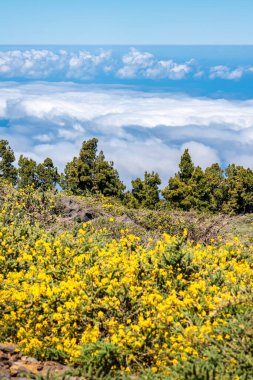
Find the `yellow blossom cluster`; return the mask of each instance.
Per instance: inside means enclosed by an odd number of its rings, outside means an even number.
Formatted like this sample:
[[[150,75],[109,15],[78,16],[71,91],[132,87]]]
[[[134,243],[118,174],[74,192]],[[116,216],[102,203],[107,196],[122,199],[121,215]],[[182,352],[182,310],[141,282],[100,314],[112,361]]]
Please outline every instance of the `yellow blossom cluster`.
[[[90,223],[84,224],[75,232],[51,233],[30,227],[23,231],[16,221],[6,224],[4,210],[0,216],[0,340],[19,344],[25,354],[32,354],[43,359],[56,354],[65,361],[74,362],[82,355],[82,347],[100,342],[116,347],[120,356],[119,369],[125,371],[136,371],[140,368],[151,368],[153,372],[163,372],[169,374],[173,368],[196,359],[208,360],[207,354],[213,347],[217,350],[228,342],[232,345],[234,339],[230,325],[235,309],[252,309],[253,272],[252,247],[244,247],[237,239],[224,245],[201,245],[186,241],[187,230],[181,237],[166,234],[158,241],[150,241],[145,248],[138,237],[122,229],[120,239],[105,240],[106,230],[95,231]],[[233,364],[226,364],[236,367],[236,357]]]

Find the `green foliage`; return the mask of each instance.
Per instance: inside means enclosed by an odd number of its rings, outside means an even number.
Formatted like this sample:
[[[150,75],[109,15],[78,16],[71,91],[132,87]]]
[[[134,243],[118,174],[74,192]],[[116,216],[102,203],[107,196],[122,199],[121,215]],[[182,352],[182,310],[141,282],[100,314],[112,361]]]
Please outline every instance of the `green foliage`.
[[[225,195],[226,187],[224,179],[224,172],[220,167],[218,163],[216,163],[211,165],[211,166],[206,168],[205,173],[205,177],[208,195],[209,195],[209,205],[208,209],[213,212],[218,212],[222,210],[222,207],[224,200]]]
[[[125,204],[131,207],[136,208],[140,207],[143,208],[154,209],[159,202],[159,195],[160,191],[158,186],[162,183],[158,173],[152,172],[151,173],[145,172],[144,175],[144,181],[139,178],[132,181],[132,189],[131,193],[128,193],[125,200]]]
[[[105,376],[109,374],[113,370],[119,370],[121,364],[125,364],[124,361],[124,357],[121,356],[120,351],[118,347],[110,343],[106,343],[102,341],[99,341],[93,344],[87,344],[81,348],[81,356],[77,359],[76,364],[82,368],[86,369],[90,369],[94,376],[95,374],[98,375],[98,368],[99,370],[99,375]]]
[[[0,140],[0,178],[8,180],[8,181],[14,185],[16,184],[17,178],[17,171],[13,164],[15,160],[15,158],[13,150],[11,149],[7,140]]]
[[[171,208],[177,208],[185,211],[191,209],[193,205],[192,192],[192,185],[188,184],[181,180],[179,174],[174,177],[169,179],[169,183],[167,187],[163,190],[162,189],[162,194],[165,199],[169,204]]]
[[[35,187],[33,188],[38,188],[37,166],[36,162],[32,159],[25,157],[21,155],[18,162],[19,167],[18,170],[18,187],[21,188],[25,188],[25,187],[33,185]]]
[[[188,149],[185,149],[180,161],[179,166],[179,172],[175,176],[170,178],[167,186],[162,192],[162,194],[167,201],[169,202],[170,206],[184,210],[189,210],[194,207],[194,190],[192,185],[194,185],[194,179],[192,179],[195,170]],[[195,179],[195,184],[198,178],[196,174]]]
[[[187,183],[191,178],[194,170],[194,166],[188,149],[186,149],[181,157],[181,159],[179,165],[180,170],[178,174],[180,179],[184,182]]]
[[[150,210],[161,209],[175,209],[185,211],[196,210],[202,212],[206,212],[230,214],[244,214],[253,212],[253,170],[232,164],[223,170],[217,162],[204,170],[199,166],[194,166],[188,148],[183,152],[179,164],[179,170],[174,177],[169,178],[168,185],[160,191],[161,180],[158,173],[145,171],[143,179],[137,178],[132,181],[132,189],[125,192],[125,187],[112,161],[106,161],[103,151],[97,152],[98,139],[94,138],[83,142],[78,157],[74,157],[66,166],[63,174],[59,175],[57,169],[50,158],[46,158],[42,163],[38,164],[32,159],[21,155],[18,162],[18,170],[14,166],[15,156],[7,141],[0,139],[0,178],[22,188],[31,186],[35,189],[46,191],[55,189],[58,183],[69,194],[85,196],[92,195],[101,195],[107,197],[115,197],[130,209],[146,208]]]
[[[125,188],[124,184],[120,181],[119,176],[117,170],[113,166],[113,162],[109,162],[105,160],[105,157],[102,151],[98,155],[95,160],[93,169],[94,173],[93,188],[92,187],[93,192],[97,192],[102,194],[105,196],[115,196],[122,199],[124,192]]]
[[[36,161],[30,158],[25,157],[21,155],[18,162],[19,167],[18,170],[18,187],[23,188],[31,186],[36,189],[40,189],[44,191],[53,190],[59,181],[60,177],[57,170],[54,166],[53,162],[50,158],[46,158],[43,163],[37,165]]]
[[[237,214],[251,212],[253,211],[253,174],[252,170],[243,168],[242,166],[236,166],[233,164],[228,166],[226,170],[226,176],[225,180],[226,186],[226,190],[225,201],[223,205],[223,211],[227,213],[235,213]]]
[[[93,186],[93,171],[96,155],[98,139],[94,138],[83,142],[80,152],[78,157],[74,157],[72,161],[68,163],[65,168],[65,176],[62,182],[62,188],[76,195],[81,194],[92,192]]]
[[[45,193],[28,187],[18,190],[0,180],[0,242],[1,248],[0,263],[1,319],[0,340],[5,341],[16,341],[29,348],[28,355],[35,355],[38,359],[64,361],[70,359],[66,351],[70,348],[72,340],[81,346],[81,356],[73,356],[73,376],[79,373],[88,379],[118,378],[123,379],[207,379],[212,380],[249,379],[253,378],[252,279],[252,245],[249,240],[245,246],[236,239],[229,243],[195,244],[186,240],[190,233],[182,230],[195,222],[195,229],[201,230],[205,222],[203,215],[196,221],[197,214],[139,209],[128,210],[117,200],[100,197],[71,197],[72,205],[75,199],[98,209],[99,201],[105,215],[99,229],[92,223],[63,232],[49,229],[60,222],[54,214],[54,201],[62,196],[49,192]],[[147,240],[140,240],[125,230],[117,237],[112,237],[106,227],[113,224],[112,217],[118,218],[125,213],[137,222],[132,227],[136,233],[136,225],[145,224]],[[154,231],[159,229],[159,224],[170,231],[177,227],[178,236],[157,236],[156,242],[152,240]],[[126,342],[131,331],[139,344],[134,346],[135,340]],[[188,342],[199,354],[193,354],[188,349]],[[87,343],[79,340],[85,330]],[[66,339],[67,332],[70,337],[62,346],[57,344]],[[217,225],[218,217],[212,216],[212,223]],[[17,338],[19,329],[24,334],[23,338]],[[129,375],[122,373],[122,368],[128,368]],[[237,217],[227,217],[232,223]],[[115,340],[110,339],[112,328]],[[39,338],[38,343],[32,343],[35,337]],[[124,332],[124,339],[117,342]],[[253,219],[247,216],[249,225]],[[147,324],[151,317],[152,327]],[[190,220],[182,220],[183,215]],[[27,330],[30,335],[26,340]],[[67,331],[63,329],[67,324]]]
[[[55,168],[53,162],[50,158],[46,158],[43,162],[37,166],[38,185],[41,189],[45,191],[48,190],[53,190],[58,183],[59,183],[60,177],[60,176],[56,167]]]
[[[221,169],[218,163],[213,164],[204,171],[199,166],[194,167],[188,150],[186,149],[179,164],[180,170],[175,176],[170,178],[168,182],[168,186],[162,190],[162,194],[171,208],[175,208],[186,211],[192,209],[196,209],[200,211],[221,212],[229,214],[239,214],[248,213],[253,211],[253,171],[233,164],[228,166],[225,172]]]
[[[113,167],[113,163],[106,161],[102,150],[97,156],[97,146],[98,140],[94,138],[87,141],[84,141],[78,157],[74,157],[72,161],[67,164],[65,168],[65,176],[63,176],[62,185],[63,188],[73,194],[78,195],[85,195],[89,194],[100,193],[106,196],[114,196],[122,198],[125,187],[119,178],[117,170]]]

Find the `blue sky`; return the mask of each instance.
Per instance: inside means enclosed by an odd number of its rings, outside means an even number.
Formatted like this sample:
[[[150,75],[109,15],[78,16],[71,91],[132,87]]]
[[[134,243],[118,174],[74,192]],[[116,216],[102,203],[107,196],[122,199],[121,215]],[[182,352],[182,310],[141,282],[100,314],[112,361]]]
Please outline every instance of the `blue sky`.
[[[120,0],[0,0],[0,44],[100,44],[210,44],[253,44],[253,25],[252,21],[253,7],[253,0]]]
[[[224,166],[232,162],[253,168],[253,25],[252,20],[253,0],[54,0],[0,0],[0,139],[5,138],[10,142],[18,159],[20,154],[34,158],[38,163],[50,156],[60,170],[78,153],[82,141],[94,137],[99,138],[99,148],[104,150],[106,157],[114,162],[122,178],[127,184],[146,170],[159,172],[164,182],[177,171],[180,157],[186,147],[190,150],[194,163],[205,167],[217,161]]]

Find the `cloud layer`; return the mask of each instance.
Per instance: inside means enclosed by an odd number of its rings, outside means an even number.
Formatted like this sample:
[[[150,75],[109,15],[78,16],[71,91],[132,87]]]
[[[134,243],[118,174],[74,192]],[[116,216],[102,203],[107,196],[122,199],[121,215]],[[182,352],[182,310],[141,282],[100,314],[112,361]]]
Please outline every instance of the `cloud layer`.
[[[130,48],[128,52],[117,55],[111,49],[79,50],[73,51],[69,50],[31,49],[24,50],[16,49],[0,51],[0,79],[25,80],[43,80],[66,81],[90,81],[96,79],[103,81],[116,80],[140,80],[159,81],[163,80],[170,81],[177,81],[191,78],[200,79],[205,78],[211,80],[217,79],[228,80],[238,80],[247,75],[253,75],[253,67],[249,65],[234,67],[229,67],[221,64],[212,66],[202,66],[193,56],[192,59],[175,61],[170,55],[162,59],[148,51],[144,51],[134,48]]]
[[[183,150],[188,147],[195,163],[205,167],[214,162],[218,162],[227,164],[232,162],[253,168],[253,100],[241,101],[218,100],[205,98],[195,98],[186,96],[160,93],[147,93],[131,89],[127,87],[97,86],[76,84],[44,83],[21,84],[9,83],[2,83],[0,87],[0,138],[7,138],[18,156],[24,154],[40,161],[48,156],[52,157],[61,170],[68,161],[79,152],[82,141],[95,136],[99,138],[99,148],[104,150],[107,158],[114,161],[123,179],[128,183],[137,176],[142,176],[145,170],[154,170],[159,172],[165,181],[178,170],[178,163]]]

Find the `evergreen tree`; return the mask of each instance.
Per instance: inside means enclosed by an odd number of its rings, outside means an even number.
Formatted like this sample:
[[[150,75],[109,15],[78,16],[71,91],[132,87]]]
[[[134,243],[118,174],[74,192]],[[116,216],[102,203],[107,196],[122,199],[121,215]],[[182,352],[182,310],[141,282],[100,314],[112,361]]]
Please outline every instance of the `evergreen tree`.
[[[83,143],[78,157],[74,157],[72,161],[66,165],[65,170],[65,176],[62,182],[62,187],[67,190],[75,194],[80,194],[91,193],[93,189],[94,183],[93,171],[96,157],[97,146],[98,140],[95,138],[83,142]]]
[[[226,186],[224,178],[224,172],[221,168],[218,163],[215,163],[205,169],[205,177],[207,189],[207,191],[209,195],[209,205],[208,209],[213,212],[218,212],[222,210],[223,204],[225,198]]]
[[[57,184],[58,182],[59,184],[60,177],[58,173],[57,168],[55,167],[51,158],[46,158],[43,163],[42,163],[37,166],[37,170],[38,186],[43,190],[50,190],[54,189]]]
[[[161,180],[159,174],[154,172],[149,173],[145,171],[144,178],[144,188],[145,194],[146,192],[145,198],[142,203],[142,206],[150,209],[154,209],[157,204],[158,204],[160,199],[159,196],[160,193],[159,186],[161,184]]]
[[[124,193],[123,204],[127,206],[128,208],[132,208],[136,209],[140,207],[140,203],[138,201],[133,195],[132,191],[128,191]]]
[[[158,173],[152,172],[151,173],[145,172],[144,177],[144,181],[139,178],[132,181],[132,193],[133,200],[128,194],[126,201],[133,206],[142,207],[151,209],[155,208],[159,201],[159,192],[160,194],[159,185],[161,184],[161,180]]]
[[[94,182],[94,168],[96,157],[98,140],[96,138],[92,138],[92,139],[83,142],[79,157],[82,163],[82,171],[80,179],[81,181],[82,186],[88,190],[88,191],[92,191]]]
[[[62,187],[74,194],[100,193],[106,196],[114,196],[122,198],[125,187],[119,178],[118,172],[114,167],[112,162],[105,161],[105,157],[102,151],[97,155],[97,146],[98,140],[94,138],[87,141],[84,141],[78,157],[74,157],[72,161],[65,166],[65,175],[62,182]]]
[[[194,170],[194,166],[188,149],[185,149],[185,150],[182,156],[181,157],[179,165],[180,170],[178,174],[180,179],[184,182],[187,183],[190,179],[192,176]]]
[[[226,196],[225,201],[223,205],[223,211],[227,213],[237,214],[249,212],[253,212],[253,173],[251,169],[246,169],[243,167],[232,164],[227,167],[226,172]]]
[[[175,177],[171,177],[168,182],[168,186],[166,187],[162,190],[162,194],[166,201],[168,201],[169,205],[171,208],[175,208],[187,211],[188,210],[193,207],[194,204],[193,199],[193,193],[191,184],[188,184],[181,180],[179,174],[176,174]]]
[[[9,181],[14,185],[16,184],[17,180],[17,170],[14,166],[13,164],[15,160],[15,156],[13,151],[10,147],[8,142],[9,141],[1,139],[3,140],[0,140],[0,177]]]
[[[121,182],[117,171],[114,167],[112,162],[105,161],[105,157],[102,150],[96,158],[94,163],[93,174],[93,181],[94,183],[93,188],[94,192],[98,192],[106,196],[115,196],[122,199],[124,193],[125,187],[123,183]]]
[[[208,186],[207,180],[205,174],[199,165],[198,167],[195,167],[190,180],[189,179],[189,183],[191,187],[191,207],[199,210],[202,211],[208,210],[210,206],[210,192]]]
[[[38,188],[39,187],[39,183],[37,173],[37,165],[35,160],[25,157],[21,155],[18,162],[18,187],[20,188],[24,188],[28,186],[34,186],[34,188]]]
[[[81,191],[79,187],[79,178],[80,176],[79,171],[80,173],[79,167],[81,163],[79,159],[76,157],[74,157],[71,162],[67,163],[64,170],[64,174],[61,174],[61,178],[60,183],[62,188],[76,195],[81,193]]]
[[[195,204],[193,192],[193,188],[195,184],[192,183],[191,179],[194,172],[194,166],[190,155],[188,149],[186,149],[181,157],[179,165],[179,172],[175,176],[170,178],[168,182],[168,185],[162,192],[163,197],[168,201],[171,207],[178,208],[184,210],[188,210],[193,207]]]

